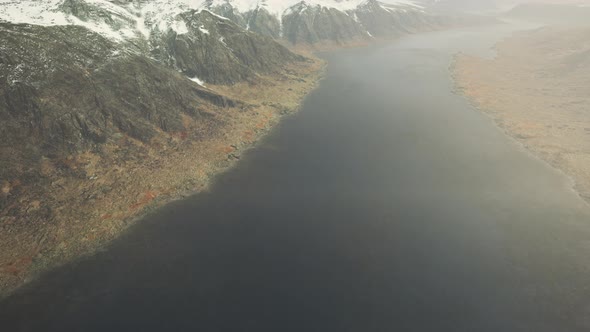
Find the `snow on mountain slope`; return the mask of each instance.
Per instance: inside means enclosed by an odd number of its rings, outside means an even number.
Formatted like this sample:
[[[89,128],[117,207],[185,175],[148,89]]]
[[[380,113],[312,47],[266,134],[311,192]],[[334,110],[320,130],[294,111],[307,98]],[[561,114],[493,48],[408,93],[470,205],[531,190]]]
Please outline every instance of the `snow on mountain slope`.
[[[58,5],[63,1],[61,0],[48,0],[44,2],[38,1],[1,0],[0,1],[0,19],[15,23],[30,23],[40,25],[65,25],[69,23],[65,14],[59,11]]]
[[[80,25],[109,38],[120,41],[132,38],[143,38],[148,39],[153,30],[157,30],[163,32],[171,29],[180,34],[187,32],[184,22],[179,18],[179,14],[192,10],[200,11],[205,10],[219,11],[214,9],[224,6],[235,9],[242,15],[262,8],[275,17],[279,25],[284,15],[290,13],[290,9],[304,3],[309,7],[317,7],[335,9],[345,13],[365,4],[368,0],[211,0],[154,0],[126,2],[110,0],[0,0],[0,20],[16,23],[26,23],[46,26],[57,25]],[[407,0],[391,0],[382,7],[389,11],[422,10],[421,6],[413,1]]]
[[[317,6],[337,9],[341,11],[346,11],[353,10],[368,0],[282,0],[213,0],[210,2],[212,7],[219,6],[228,3],[241,12],[244,13],[259,7],[266,9],[270,13],[276,16],[279,18],[284,15],[286,10],[302,2],[313,7]],[[408,6],[416,8],[422,8],[422,6],[411,0],[391,0],[387,1],[388,5],[404,7]]]
[[[26,23],[46,26],[59,25],[80,25],[109,38],[120,40],[136,37],[149,37],[151,30],[156,28],[163,31],[170,28],[180,33],[186,32],[183,22],[176,18],[178,14],[201,6],[203,2],[164,0],[154,0],[146,2],[124,3],[117,3],[106,0],[47,0],[43,1],[25,0],[0,0],[0,20],[16,23]]]
[[[393,37],[405,32],[427,30],[436,27],[439,21],[428,14],[423,6],[412,0],[386,0],[382,2],[375,0],[262,0],[255,2],[251,0],[210,0],[207,8],[221,15],[229,17],[239,25],[248,30],[275,38],[285,39],[292,44],[313,44],[325,41],[339,44],[370,39],[374,37]],[[374,23],[369,21],[374,19],[378,20]],[[382,25],[377,29],[373,29],[378,25]]]

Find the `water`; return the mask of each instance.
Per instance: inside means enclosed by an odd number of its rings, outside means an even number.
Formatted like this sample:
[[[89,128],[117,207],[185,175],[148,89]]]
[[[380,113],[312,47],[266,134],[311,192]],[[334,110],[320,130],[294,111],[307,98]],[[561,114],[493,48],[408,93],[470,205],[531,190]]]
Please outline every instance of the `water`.
[[[212,191],[170,205],[153,214],[96,256],[53,271],[0,304],[0,326],[3,331],[349,331],[361,332],[384,331],[589,331],[590,323],[590,213],[565,176],[538,161],[501,133],[488,118],[474,110],[464,98],[453,94],[448,69],[453,53],[460,51],[491,56],[489,47],[514,27],[505,26],[439,32],[407,37],[393,44],[338,52],[326,56],[330,64],[327,76],[318,89],[309,95],[300,113],[284,121],[277,130],[243,158],[238,167],[218,178]]]

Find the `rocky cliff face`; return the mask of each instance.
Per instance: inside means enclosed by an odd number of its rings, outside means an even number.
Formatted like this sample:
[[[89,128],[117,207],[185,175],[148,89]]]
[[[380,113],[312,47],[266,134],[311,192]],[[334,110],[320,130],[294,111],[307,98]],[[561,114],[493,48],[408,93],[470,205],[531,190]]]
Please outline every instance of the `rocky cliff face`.
[[[338,43],[359,39],[369,39],[370,35],[363,26],[348,13],[332,8],[323,7],[318,5],[312,7],[303,1],[288,10],[283,17],[283,35],[285,39],[294,44],[306,43],[311,44],[319,43],[323,41],[332,41]]]
[[[269,73],[287,62],[301,59],[265,35],[279,37],[271,31],[278,27],[266,28],[263,11],[250,11],[246,18],[227,4],[215,7],[218,12],[231,18],[224,17],[207,10],[188,10],[173,14],[160,16],[156,13],[149,12],[143,7],[124,2],[119,6],[102,7],[98,4],[79,0],[66,0],[57,7],[75,20],[89,24],[111,30],[110,33],[122,34],[124,44],[141,52],[148,53],[156,59],[192,78],[196,78],[200,81],[217,84],[229,84],[255,77],[257,73]],[[239,25],[252,24],[252,31],[246,30]],[[254,30],[259,30],[264,34],[256,34]]]
[[[248,19],[244,13],[239,11],[239,9],[234,7],[230,2],[220,3],[216,3],[212,0],[208,0],[204,3],[204,7],[218,15],[226,18],[239,25],[240,27],[245,28],[248,26]]]
[[[314,44],[324,42],[333,42],[340,44],[358,40],[369,40],[374,37],[394,37],[399,35],[438,28],[449,24],[449,19],[430,14],[420,5],[409,2],[394,4],[383,3],[375,0],[366,0],[357,2],[347,1],[335,2],[333,6],[325,3],[316,3],[312,1],[299,1],[272,15],[265,3],[246,12],[243,16],[228,15],[232,20],[246,29],[275,38],[282,38],[293,44]],[[228,12],[228,8],[232,8],[232,12],[238,11],[230,0],[217,6],[211,3],[208,8],[221,15]]]
[[[271,14],[264,7],[258,7],[246,13],[247,22],[246,29],[257,33],[277,39],[281,38],[281,32],[282,28],[281,23],[278,17]]]
[[[384,37],[391,36],[397,36],[436,28],[441,26],[439,21],[434,17],[427,14],[422,11],[416,10],[401,11],[397,10],[395,6],[388,5],[374,0],[368,0],[356,9],[353,14],[361,24],[371,35]]]
[[[218,84],[229,84],[250,79],[261,73],[268,73],[278,70],[283,64],[293,61],[300,61],[304,59],[292,53],[269,37],[244,30],[235,23],[229,20],[221,18],[207,11],[190,11],[179,15],[187,29],[185,33],[179,33],[171,29],[163,33],[151,35],[150,44],[151,53],[156,58],[190,77],[197,77],[203,81]]]

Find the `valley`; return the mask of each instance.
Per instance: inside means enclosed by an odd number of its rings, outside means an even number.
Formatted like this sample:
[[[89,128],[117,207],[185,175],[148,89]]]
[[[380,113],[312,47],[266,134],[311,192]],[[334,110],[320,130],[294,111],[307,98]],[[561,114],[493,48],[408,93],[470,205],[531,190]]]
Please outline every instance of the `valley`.
[[[574,25],[584,21],[588,6],[557,10],[550,4],[526,4],[494,17],[478,10],[501,8],[510,1],[409,0],[0,0],[0,329],[10,331],[304,331],[585,332],[590,330],[589,204],[590,194],[589,96],[589,29]],[[540,27],[530,16],[553,22],[567,12],[572,21],[561,27]]]
[[[423,31],[436,30],[451,26],[456,19],[431,13],[415,2],[401,1],[386,4],[374,0],[364,1],[185,1],[156,0],[142,1],[78,0],[24,1],[2,0],[0,6],[0,167],[0,294],[5,295],[46,271],[97,251],[116,238],[143,216],[170,201],[207,190],[215,176],[233,166],[245,150],[252,146],[279,121],[280,117],[295,112],[303,99],[321,79],[325,63],[310,53],[316,50],[361,45]]]
[[[248,152],[228,145],[219,160],[233,154],[241,160],[215,178],[206,191],[169,203],[146,215],[97,252],[54,268],[20,287],[0,302],[0,326],[7,331],[217,331],[393,331],[496,332],[500,331],[587,332],[590,327],[588,248],[590,208],[572,189],[568,178],[537,158],[526,153],[454,89],[449,67],[458,51],[477,56],[490,54],[490,47],[512,33],[514,25],[494,25],[416,34],[394,42],[324,53],[327,66],[320,85],[307,95],[298,112],[284,119]],[[158,173],[172,173],[184,163],[162,165],[136,175],[130,183],[146,183],[156,178],[155,188],[168,188],[176,182],[172,175],[159,183]],[[269,99],[280,92],[270,89],[267,96],[247,98],[249,90],[236,89],[247,83],[219,87],[205,84],[220,93],[233,91],[232,100]],[[127,204],[145,203],[156,196],[155,192],[139,192]],[[149,158],[139,158],[128,165],[148,164]],[[109,176],[101,172],[95,182]],[[223,144],[235,144],[241,137]]]
[[[343,330],[360,331],[518,331],[588,330],[587,251],[590,180],[588,134],[588,30],[579,27],[530,29],[531,25],[512,22],[525,14],[518,8],[501,17],[511,23],[498,24],[496,17],[433,11],[451,4],[445,1],[371,0],[47,0],[0,0],[0,287],[0,328],[28,331],[128,329],[130,322],[146,331],[197,328],[209,331]],[[475,108],[490,116],[499,127],[547,164],[527,154]],[[489,58],[490,46],[499,41]]]

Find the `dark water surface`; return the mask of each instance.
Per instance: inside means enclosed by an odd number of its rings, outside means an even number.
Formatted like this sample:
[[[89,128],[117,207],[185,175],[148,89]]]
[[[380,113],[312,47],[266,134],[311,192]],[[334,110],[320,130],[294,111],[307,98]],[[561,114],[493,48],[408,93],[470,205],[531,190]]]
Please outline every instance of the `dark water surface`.
[[[0,304],[0,331],[316,331],[320,332],[425,331],[590,331],[590,213],[571,188],[567,178],[526,153],[458,95],[453,94],[448,68],[453,53],[460,51],[484,53],[509,27],[439,32],[409,37],[390,45],[343,51],[329,55],[329,72],[319,88],[308,97],[301,112],[287,120],[240,162],[239,166],[218,179],[213,191],[171,204],[152,215],[94,257],[51,272]]]

